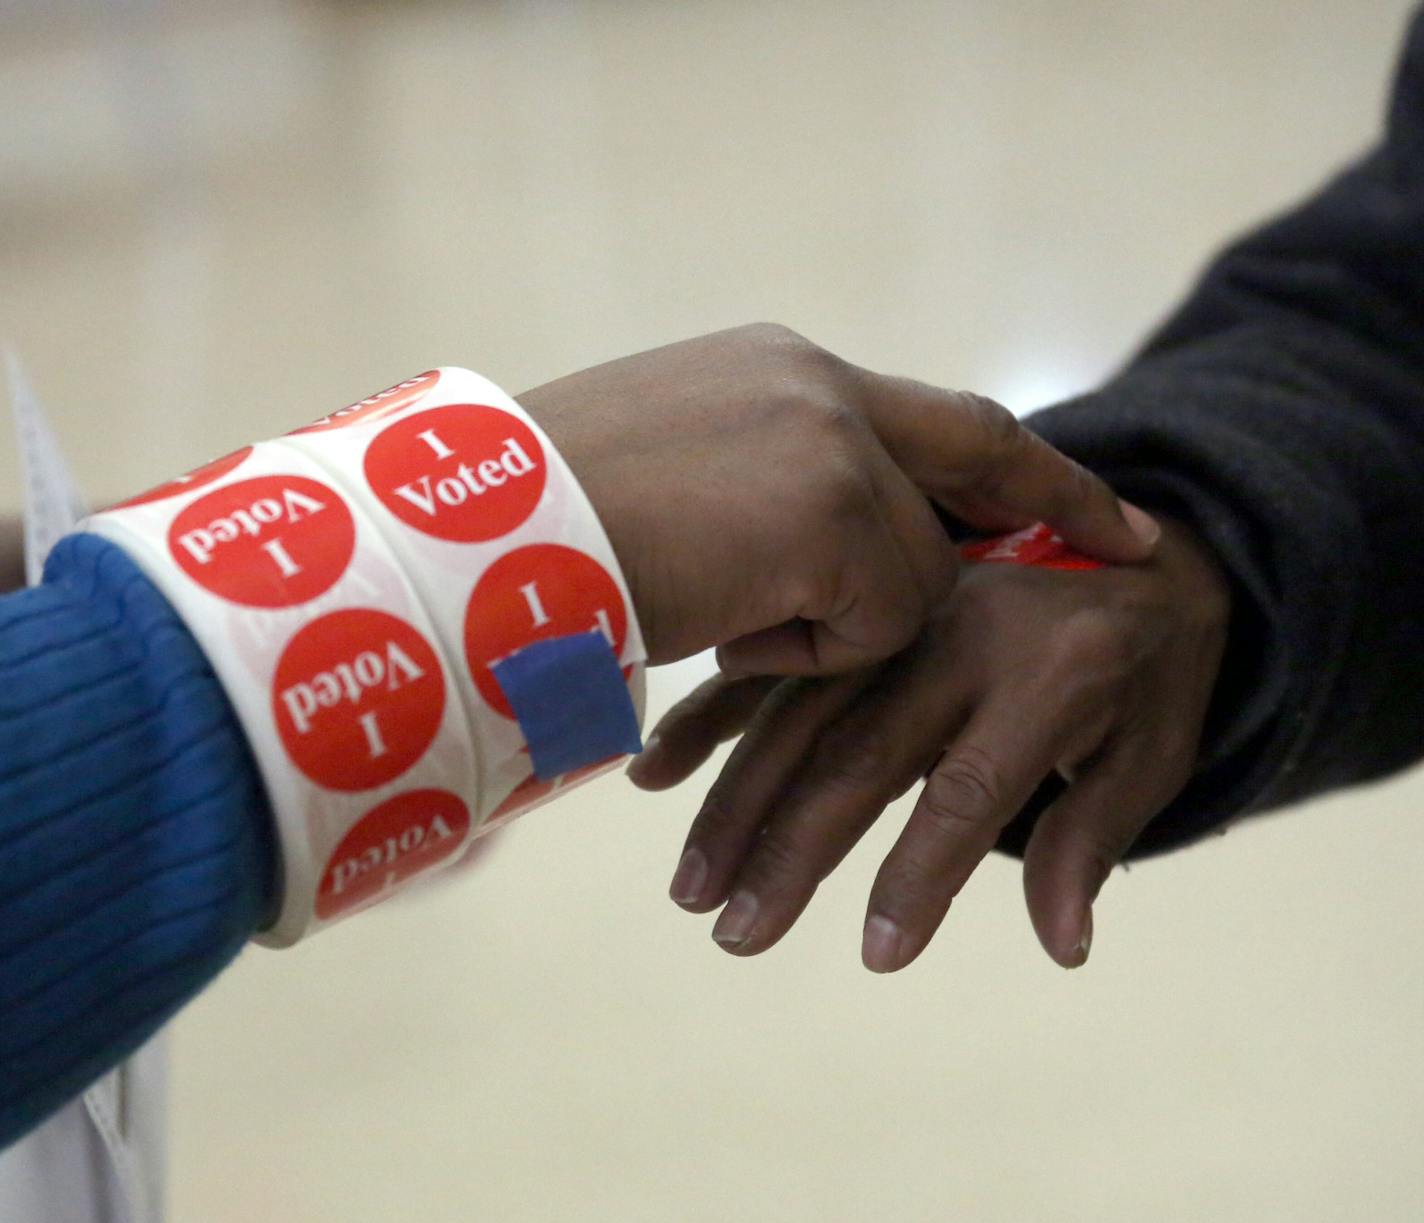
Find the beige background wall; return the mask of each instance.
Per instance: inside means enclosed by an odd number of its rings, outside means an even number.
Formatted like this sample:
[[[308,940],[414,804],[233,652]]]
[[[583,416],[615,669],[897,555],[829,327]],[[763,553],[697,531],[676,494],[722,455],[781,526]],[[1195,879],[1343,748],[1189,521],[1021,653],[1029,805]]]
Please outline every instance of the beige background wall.
[[[872,2],[186,4],[0,1],[0,333],[20,352],[96,498],[129,491],[439,362],[470,363],[516,389],[601,359],[727,324],[771,317],[865,363],[993,393],[1024,409],[1093,382],[1122,357],[1222,237],[1306,189],[1372,132],[1407,7],[1405,0]],[[607,778],[518,825],[482,866],[283,954],[251,951],[177,1023],[173,1215],[202,1223],[730,1220],[1408,1220],[1424,1218],[1424,947],[1416,898],[1424,864],[1424,787],[1418,774],[1264,822],[1112,880],[1100,905],[1092,964],[1069,976],[1041,957],[1023,914],[1015,865],[987,863],[929,954],[900,978],[874,979],[857,964],[864,891],[904,809],[892,810],[779,949],[754,963],[727,958],[663,894],[702,782],[657,798]],[[704,663],[654,677],[654,707],[665,707]],[[18,503],[14,448],[0,450],[0,507]]]

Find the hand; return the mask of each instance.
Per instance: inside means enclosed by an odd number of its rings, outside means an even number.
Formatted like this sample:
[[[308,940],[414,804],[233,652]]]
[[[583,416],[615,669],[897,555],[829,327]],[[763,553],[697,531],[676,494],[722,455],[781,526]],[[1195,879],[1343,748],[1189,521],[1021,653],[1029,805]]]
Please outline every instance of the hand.
[[[623,567],[654,664],[720,645],[725,670],[800,675],[846,669],[880,660],[906,645],[954,585],[958,559],[925,495],[968,522],[995,530],[1049,520],[1067,540],[1103,558],[1131,563],[1150,555],[1158,529],[1144,513],[1122,505],[1105,485],[1020,426],[1008,411],[989,400],[871,373],[840,360],[783,328],[761,325],[713,334],[596,367],[532,390],[518,398],[558,444],[596,507]]]
[[[1220,666],[1230,612],[1229,587],[1211,556],[1187,529],[1169,522],[1154,560],[1138,567],[1067,573],[990,563],[969,567],[953,597],[908,650],[878,667],[830,680],[712,679],[667,714],[630,772],[637,785],[654,789],[676,784],[704,761],[718,742],[745,731],[694,822],[672,888],[673,899],[695,913],[725,905],[712,936],[733,954],[754,955],[773,945],[795,922],[816,888],[890,802],[927,778],[908,823],[882,866],[871,893],[863,943],[863,961],[875,971],[897,971],[921,953],[971,873],[1044,779],[1057,770],[1070,785],[1037,821],[1025,853],[1024,882],[1030,916],[1042,945],[1061,966],[1074,967],[1086,960],[1092,929],[1091,907],[1103,882],[1145,825],[1180,791],[1192,772],[1202,725]]]

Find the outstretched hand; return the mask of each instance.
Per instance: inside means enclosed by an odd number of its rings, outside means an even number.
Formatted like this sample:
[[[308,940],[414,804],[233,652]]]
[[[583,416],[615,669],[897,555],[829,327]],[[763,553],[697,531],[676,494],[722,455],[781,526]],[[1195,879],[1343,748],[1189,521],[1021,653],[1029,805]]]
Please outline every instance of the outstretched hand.
[[[994,564],[970,565],[951,598],[908,649],[878,666],[832,679],[713,678],[665,715],[629,774],[643,788],[662,789],[685,779],[724,740],[742,735],[692,825],[671,889],[674,900],[694,913],[723,907],[712,936],[734,955],[755,955],[776,943],[796,921],[817,888],[890,802],[924,779],[914,810],[872,887],[863,937],[864,964],[881,973],[901,969],[922,952],[972,872],[1041,783],[1056,771],[1070,784],[1033,829],[1024,860],[1025,897],[1038,938],[1055,962],[1071,968],[1087,959],[1097,892],[1146,824],[1176,796],[1189,778],[1224,648],[1230,611],[1229,585],[1206,549],[1186,528],[1169,523],[1153,561],[1136,567],[1063,572]]]

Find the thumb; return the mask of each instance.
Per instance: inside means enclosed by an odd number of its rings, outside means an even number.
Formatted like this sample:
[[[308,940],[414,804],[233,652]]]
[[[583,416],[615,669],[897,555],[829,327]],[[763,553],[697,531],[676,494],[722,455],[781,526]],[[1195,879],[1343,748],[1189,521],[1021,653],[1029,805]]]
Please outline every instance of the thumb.
[[[865,414],[887,451],[921,489],[947,509],[975,524],[999,529],[1007,519],[1025,525],[1042,520],[1077,549],[1106,561],[1125,563],[1143,561],[1152,554],[1161,533],[1159,525],[1141,509],[1120,500],[1104,482],[1023,426],[1006,407],[974,393],[943,390],[918,381],[864,372]]]

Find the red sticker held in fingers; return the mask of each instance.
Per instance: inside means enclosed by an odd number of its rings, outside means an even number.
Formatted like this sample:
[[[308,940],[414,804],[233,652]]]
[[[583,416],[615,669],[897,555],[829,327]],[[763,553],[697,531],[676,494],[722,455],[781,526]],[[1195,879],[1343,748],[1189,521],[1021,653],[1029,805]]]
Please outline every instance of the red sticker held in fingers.
[[[183,475],[111,507],[116,510],[125,509],[162,500],[201,488],[234,471],[252,452],[253,446],[245,446],[238,450],[214,460]]]
[[[168,532],[169,550],[180,568],[193,580],[216,596],[250,607],[273,608],[294,606],[319,596],[336,583],[348,567],[355,549],[355,524],[348,506],[333,489],[315,480],[295,475],[276,475],[238,481],[198,498],[175,518]]]
[[[377,498],[402,522],[431,536],[457,542],[481,542],[501,537],[521,525],[536,509],[546,484],[547,466],[543,449],[532,429],[515,415],[487,405],[461,404],[429,409],[392,423],[371,442],[364,461],[366,479]]]
[[[279,735],[292,761],[309,779],[336,791],[359,791],[390,782],[414,764],[426,751],[438,732],[445,706],[445,683],[435,651],[423,635],[402,619],[372,608],[332,612],[308,624],[291,639],[280,658],[273,681],[272,708]]]
[[[593,558],[573,548],[554,544],[538,544],[516,549],[492,563],[477,584],[467,604],[464,629],[466,660],[472,678],[484,700],[500,714],[513,719],[512,709],[490,667],[535,640],[600,630],[620,658],[627,638],[627,617],[620,591],[610,574]]]
[[[1103,567],[1103,563],[1078,551],[1067,544],[1046,524],[1037,524],[1018,532],[961,546],[961,555],[967,560],[975,562],[1005,563],[1063,570],[1095,570]]]
[[[438,383],[440,376],[438,369],[418,375],[340,409],[308,425],[291,431],[287,436],[292,436],[350,426],[362,421],[372,421],[393,415],[417,402]]]
[[[471,820],[465,804],[457,795],[441,789],[423,789],[401,794],[375,807],[347,832],[330,857],[320,883],[314,907],[318,919],[327,920],[368,903],[417,874],[430,869],[454,855],[465,842]]]

